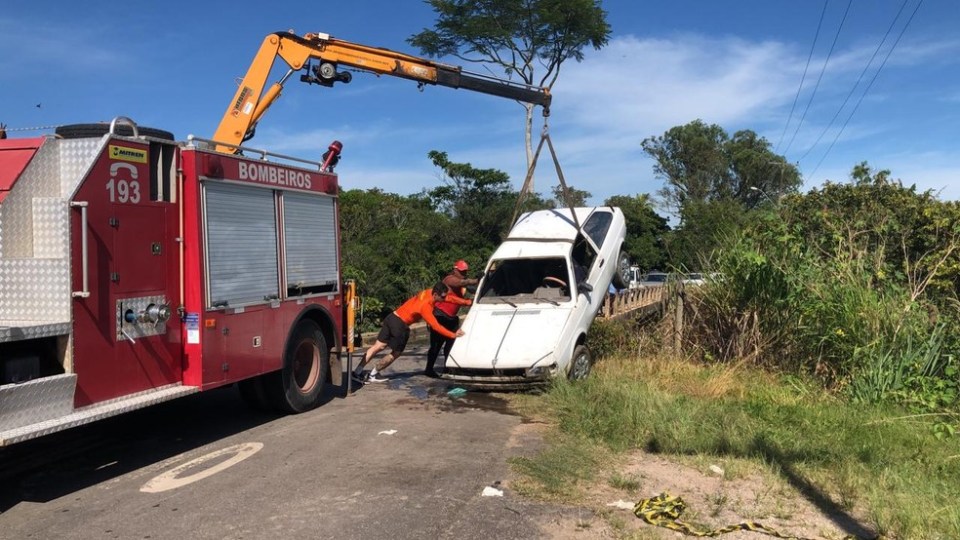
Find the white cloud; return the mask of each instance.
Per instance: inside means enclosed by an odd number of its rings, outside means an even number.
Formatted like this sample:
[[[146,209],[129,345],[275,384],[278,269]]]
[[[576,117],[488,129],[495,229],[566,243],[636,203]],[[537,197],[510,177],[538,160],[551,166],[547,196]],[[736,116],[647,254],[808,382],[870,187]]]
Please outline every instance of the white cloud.
[[[787,100],[797,80],[789,51],[781,44],[770,42],[751,44],[738,39],[710,40],[694,36],[681,36],[673,40],[627,37],[613,40],[605,49],[591,53],[583,63],[570,65],[564,72],[554,91],[557,114],[575,118],[578,123],[595,129],[614,130],[619,133],[640,132],[645,137],[698,118],[711,123],[726,124],[741,122],[745,116],[755,115]]]

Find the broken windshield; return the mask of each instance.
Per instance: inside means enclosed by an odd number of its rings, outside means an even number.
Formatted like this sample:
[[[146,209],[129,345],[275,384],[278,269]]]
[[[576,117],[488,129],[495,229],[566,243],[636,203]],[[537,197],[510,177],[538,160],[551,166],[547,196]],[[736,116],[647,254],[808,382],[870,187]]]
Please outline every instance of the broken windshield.
[[[504,259],[494,261],[490,266],[477,297],[479,303],[505,303],[509,304],[530,303],[550,303],[556,305],[570,300],[570,274],[568,264],[563,257],[545,258]]]

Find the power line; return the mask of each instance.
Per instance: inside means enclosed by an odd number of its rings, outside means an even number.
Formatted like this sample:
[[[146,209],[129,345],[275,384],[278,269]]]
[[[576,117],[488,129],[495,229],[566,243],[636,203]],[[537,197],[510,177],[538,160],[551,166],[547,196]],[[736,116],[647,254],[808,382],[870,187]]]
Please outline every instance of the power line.
[[[845,11],[832,44],[829,51],[822,68],[816,84],[806,106],[803,114],[788,144],[783,153],[786,154],[794,141],[799,130],[816,94],[817,90],[825,72],[846,19],[852,4],[852,0],[848,0],[848,4]]]
[[[822,25],[829,1],[825,0],[813,41],[798,89],[786,123],[783,131],[775,147],[775,153],[782,142],[791,120],[808,71]]]
[[[879,67],[851,112],[826,151],[810,175],[812,177],[819,168],[843,132],[864,99],[888,60],[897,46],[922,4],[924,0],[920,0],[893,44]]]
[[[896,23],[899,19],[909,0],[904,0],[899,10],[887,30],[883,38],[876,48],[860,75],[833,117],[815,141],[797,161],[803,161],[818,144],[834,123],[852,96],[872,64],[874,60],[892,31]]]

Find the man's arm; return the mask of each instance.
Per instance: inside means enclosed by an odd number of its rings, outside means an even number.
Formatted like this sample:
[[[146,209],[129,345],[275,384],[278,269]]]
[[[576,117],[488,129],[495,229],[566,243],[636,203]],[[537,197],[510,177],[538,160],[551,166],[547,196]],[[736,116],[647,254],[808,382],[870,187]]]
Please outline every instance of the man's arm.
[[[420,310],[420,314],[423,319],[428,325],[432,329],[438,333],[449,339],[453,339],[463,334],[461,329],[455,333],[442,326],[433,314],[434,307],[432,303],[424,303]]]
[[[464,298],[454,295],[449,295],[444,298],[444,300],[453,304],[464,306],[471,306],[473,302],[469,299]]]
[[[452,274],[450,274],[443,279],[443,283],[449,287],[458,289],[464,287],[477,285],[479,283],[479,279],[469,278],[461,278]]]

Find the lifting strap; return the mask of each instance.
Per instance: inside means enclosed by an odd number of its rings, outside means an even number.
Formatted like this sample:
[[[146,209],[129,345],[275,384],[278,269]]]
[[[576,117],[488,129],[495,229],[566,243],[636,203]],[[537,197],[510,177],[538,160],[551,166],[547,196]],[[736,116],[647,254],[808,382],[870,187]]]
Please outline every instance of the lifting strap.
[[[546,142],[551,154],[560,183],[562,196],[567,208],[571,208],[571,215],[578,232],[581,228],[576,214],[573,210],[569,193],[559,161],[548,132],[548,120],[544,117],[544,124],[539,142],[532,161],[530,164],[525,180],[519,194],[514,213],[510,225],[515,224],[526,196],[531,191],[530,187],[532,183],[533,176],[544,142]]]

